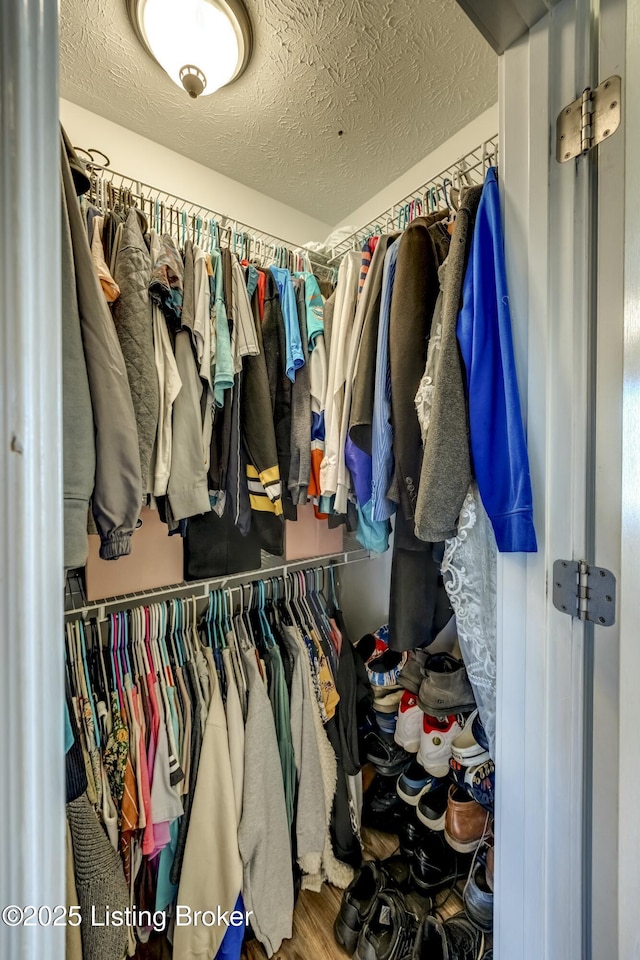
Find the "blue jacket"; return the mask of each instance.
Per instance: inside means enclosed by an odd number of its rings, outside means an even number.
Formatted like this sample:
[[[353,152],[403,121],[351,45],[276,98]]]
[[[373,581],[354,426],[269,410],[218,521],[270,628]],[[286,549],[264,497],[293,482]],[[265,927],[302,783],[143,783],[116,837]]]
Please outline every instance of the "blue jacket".
[[[478,210],[463,289],[462,307],[458,316],[457,335],[466,370],[469,405],[470,439],[473,467],[482,500],[493,525],[498,548],[502,552],[535,552],[537,548],[534,526],[530,472],[515,367],[498,185],[495,171],[492,167],[488,172]]]

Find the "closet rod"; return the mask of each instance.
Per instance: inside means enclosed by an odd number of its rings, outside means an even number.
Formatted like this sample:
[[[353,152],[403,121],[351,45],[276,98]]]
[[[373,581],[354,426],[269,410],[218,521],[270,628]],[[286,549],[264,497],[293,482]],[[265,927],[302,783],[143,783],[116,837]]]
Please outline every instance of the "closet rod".
[[[179,213],[185,212],[188,219],[186,228],[190,236],[197,218],[202,221],[202,229],[208,220],[216,221],[221,232],[225,232],[230,245],[235,238],[239,239],[244,235],[258,245],[258,249],[251,252],[260,257],[260,247],[264,252],[261,258],[268,259],[269,250],[273,253],[274,260],[277,249],[284,247],[291,254],[308,258],[314,270],[326,271],[328,276],[333,274],[333,268],[312,256],[306,248],[242,222],[225,214],[211,210],[195,202],[178,196],[111,169],[109,166],[98,164],[92,160],[85,163],[91,179],[90,195],[94,198],[100,191],[100,183],[104,186],[111,185],[116,191],[126,193],[146,204],[155,204],[156,201]],[[180,228],[180,223],[176,220],[176,227]],[[91,153],[83,149],[82,153]]]
[[[286,577],[288,573],[300,570],[317,568],[338,567],[371,558],[371,553],[366,550],[358,550],[285,563],[274,567],[226,575],[212,579],[179,584],[126,594],[98,601],[65,611],[65,623],[80,619],[84,620],[94,617],[99,621],[104,621],[108,612],[116,612],[152,602],[177,598],[206,599],[213,590],[245,584],[278,576]]]
[[[395,204],[347,237],[333,248],[328,263],[335,263],[351,250],[359,248],[368,237],[383,232],[391,232],[404,229],[416,216],[425,215],[443,206],[451,207],[451,189],[459,189],[463,186],[482,183],[487,168],[491,165],[497,166],[498,158],[498,133],[462,157],[425,183],[416,188]],[[447,184],[450,190],[447,195]]]

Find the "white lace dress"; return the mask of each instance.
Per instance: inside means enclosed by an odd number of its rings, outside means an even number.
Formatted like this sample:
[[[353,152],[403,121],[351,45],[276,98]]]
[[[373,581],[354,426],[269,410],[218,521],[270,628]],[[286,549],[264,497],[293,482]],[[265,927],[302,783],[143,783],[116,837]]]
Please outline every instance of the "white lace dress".
[[[493,527],[482,503],[476,483],[471,482],[460,516],[457,536],[446,541],[441,570],[445,587],[455,614],[459,642],[482,722],[488,738],[491,757],[495,758],[496,701],[497,581],[497,548]]]

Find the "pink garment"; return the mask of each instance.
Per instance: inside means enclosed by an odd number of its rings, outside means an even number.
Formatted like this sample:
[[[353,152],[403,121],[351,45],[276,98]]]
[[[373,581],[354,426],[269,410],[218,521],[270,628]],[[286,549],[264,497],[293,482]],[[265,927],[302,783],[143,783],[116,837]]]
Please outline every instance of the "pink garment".
[[[331,627],[331,639],[334,647],[338,656],[340,656],[341,652],[342,641],[343,639],[337,624],[333,618],[329,618],[329,622]]]

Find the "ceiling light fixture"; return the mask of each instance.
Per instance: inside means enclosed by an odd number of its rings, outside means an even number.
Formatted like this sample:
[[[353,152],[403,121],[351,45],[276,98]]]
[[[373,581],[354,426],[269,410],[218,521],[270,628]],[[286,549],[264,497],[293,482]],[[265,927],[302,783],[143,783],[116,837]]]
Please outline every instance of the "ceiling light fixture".
[[[184,88],[193,99],[203,94],[208,95],[237,79],[247,67],[252,51],[252,32],[250,19],[241,0],[172,0],[126,0],[128,13],[138,38],[150,56],[154,58],[177,85]]]

